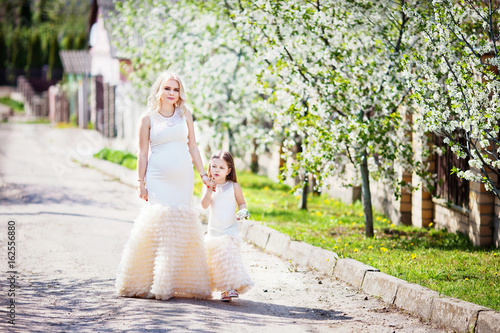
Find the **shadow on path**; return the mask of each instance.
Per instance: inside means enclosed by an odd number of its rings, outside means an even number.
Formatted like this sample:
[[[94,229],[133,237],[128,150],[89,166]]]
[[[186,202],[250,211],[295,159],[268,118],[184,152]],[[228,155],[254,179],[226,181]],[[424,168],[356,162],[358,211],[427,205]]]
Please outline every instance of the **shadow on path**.
[[[267,303],[241,299],[228,303],[224,303],[217,300],[201,300],[174,298],[167,301],[119,297],[113,292],[114,279],[93,279],[81,280],[56,277],[50,281],[42,280],[41,275],[21,274],[16,295],[16,325],[9,327],[11,332],[56,332],[60,331],[89,332],[114,332],[118,330],[133,331],[163,332],[170,330],[179,330],[187,332],[212,332],[235,325],[248,327],[249,331],[255,331],[261,327],[282,326],[285,320],[291,326],[298,320],[313,323],[318,321],[331,320],[335,322],[354,319],[338,311]],[[6,316],[5,310],[1,309],[1,317]]]

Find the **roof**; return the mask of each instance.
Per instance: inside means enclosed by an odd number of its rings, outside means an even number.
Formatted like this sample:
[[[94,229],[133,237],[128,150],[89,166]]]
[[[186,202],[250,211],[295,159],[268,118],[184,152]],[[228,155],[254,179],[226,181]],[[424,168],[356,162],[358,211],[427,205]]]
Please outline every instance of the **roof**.
[[[89,52],[86,50],[64,50],[59,52],[65,73],[70,74],[89,74],[91,70],[91,60]]]

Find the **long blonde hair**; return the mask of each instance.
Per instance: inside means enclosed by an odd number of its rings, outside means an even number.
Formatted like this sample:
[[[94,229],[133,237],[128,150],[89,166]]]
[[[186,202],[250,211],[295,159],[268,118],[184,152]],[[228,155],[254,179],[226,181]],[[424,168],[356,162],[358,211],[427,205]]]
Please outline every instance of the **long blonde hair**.
[[[159,75],[159,76],[153,84],[150,90],[150,93],[147,100],[147,104],[150,111],[157,112],[161,109],[161,97],[163,92],[163,88],[170,79],[177,81],[179,85],[179,98],[175,105],[175,106],[180,108],[181,112],[181,115],[183,115],[187,109],[186,104],[187,98],[185,92],[184,86],[180,77],[176,74],[172,72],[167,71]]]

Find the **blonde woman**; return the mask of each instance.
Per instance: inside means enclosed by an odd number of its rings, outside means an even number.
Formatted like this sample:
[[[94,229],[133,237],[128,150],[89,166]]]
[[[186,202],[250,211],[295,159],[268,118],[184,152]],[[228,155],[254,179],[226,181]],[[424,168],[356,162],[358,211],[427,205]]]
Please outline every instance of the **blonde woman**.
[[[147,202],[136,219],[128,241],[123,252],[115,287],[120,296],[150,298],[166,300],[172,297],[182,297],[206,299],[211,298],[210,280],[202,238],[201,226],[197,213],[191,206],[194,183],[193,163],[203,182],[208,185],[209,179],[205,173],[201,157],[196,143],[192,113],[185,107],[186,97],[182,81],[178,75],[167,72],[160,75],[152,87],[148,102],[149,111],[140,119],[137,168],[138,196]]]

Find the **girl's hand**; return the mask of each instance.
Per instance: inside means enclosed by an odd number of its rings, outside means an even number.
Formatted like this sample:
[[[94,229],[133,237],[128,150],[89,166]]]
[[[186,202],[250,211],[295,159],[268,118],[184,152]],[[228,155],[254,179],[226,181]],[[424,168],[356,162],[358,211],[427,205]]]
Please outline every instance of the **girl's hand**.
[[[245,208],[244,208],[240,210],[236,213],[236,218],[238,221],[243,220],[249,219],[250,215],[249,211]]]
[[[215,191],[216,184],[214,180],[210,178],[207,185],[208,189],[208,191]]]
[[[140,186],[139,184],[138,192],[139,198],[144,200],[147,201],[148,201],[148,192],[144,185],[142,183]]]

